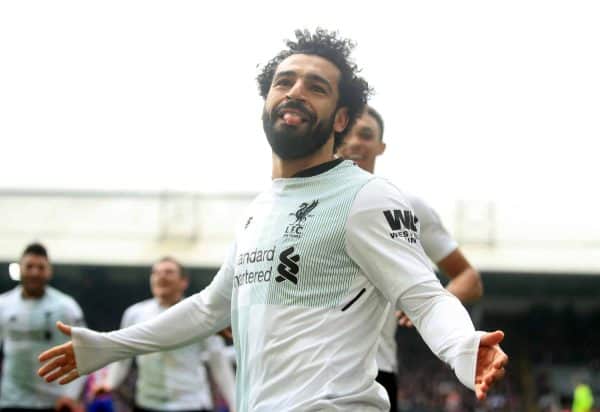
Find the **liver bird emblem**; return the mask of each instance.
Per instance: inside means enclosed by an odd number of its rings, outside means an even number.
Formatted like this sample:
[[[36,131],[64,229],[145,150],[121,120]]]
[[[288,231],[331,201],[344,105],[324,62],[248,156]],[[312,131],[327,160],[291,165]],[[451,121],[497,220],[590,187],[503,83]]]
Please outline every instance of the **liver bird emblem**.
[[[310,212],[315,209],[318,204],[318,200],[315,200],[311,203],[303,202],[295,213],[290,213],[290,215],[292,215],[296,218],[295,224],[303,223],[307,218]]]

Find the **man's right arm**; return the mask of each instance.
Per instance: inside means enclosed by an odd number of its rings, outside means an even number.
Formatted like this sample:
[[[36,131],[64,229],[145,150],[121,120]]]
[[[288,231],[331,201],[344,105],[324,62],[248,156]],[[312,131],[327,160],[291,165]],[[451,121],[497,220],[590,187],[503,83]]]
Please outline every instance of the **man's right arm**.
[[[231,246],[225,262],[209,286],[201,292],[192,296],[173,306],[154,319],[123,329],[107,333],[100,333],[84,328],[71,328],[72,342],[51,349],[40,355],[40,361],[50,361],[37,372],[49,381],[60,379],[60,383],[69,382],[64,379],[75,375],[73,371],[75,367],[78,375],[88,374],[110,363],[142,354],[171,349],[185,345],[195,340],[205,338],[226,327],[230,322],[231,294],[235,247]],[[58,374],[51,371],[57,367],[62,367]],[[64,327],[60,329],[66,331]]]

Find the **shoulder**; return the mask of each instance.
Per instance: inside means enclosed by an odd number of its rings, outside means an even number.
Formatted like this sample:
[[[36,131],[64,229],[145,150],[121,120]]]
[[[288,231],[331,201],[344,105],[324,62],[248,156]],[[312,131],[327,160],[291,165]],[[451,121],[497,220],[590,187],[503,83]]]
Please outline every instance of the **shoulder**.
[[[429,208],[429,205],[420,197],[411,193],[406,193],[406,196],[415,210],[426,209],[424,208]]]
[[[21,290],[21,286],[17,286],[13,288],[0,294],[0,300],[13,299],[11,298],[17,297]]]
[[[143,301],[136,303],[130,306],[125,310],[123,315],[123,319],[126,319],[130,321],[134,321],[136,319],[144,316],[144,314],[156,309],[157,305],[155,299],[148,299]]]
[[[47,295],[51,299],[53,304],[58,305],[73,311],[81,312],[80,306],[73,297],[52,287],[48,286],[46,290]]]
[[[155,308],[157,305],[155,300],[151,298],[136,303],[128,307],[125,312],[132,314],[143,312]]]
[[[20,294],[21,288],[20,286],[16,286],[16,287],[1,294],[0,295],[0,308],[8,304],[12,304],[15,300],[19,298]]]
[[[439,222],[439,217],[435,210],[423,199],[413,194],[407,194],[407,197],[414,210],[416,215],[418,216],[422,223],[422,224],[435,223]]]
[[[221,336],[217,335],[212,335],[205,339],[206,350],[211,351],[219,351],[224,349],[226,345],[224,340]]]
[[[406,194],[396,186],[386,179],[378,176],[372,176],[372,178],[364,182],[357,195],[354,202],[353,209],[357,211],[376,208],[397,206],[406,209],[412,209],[412,206]]]

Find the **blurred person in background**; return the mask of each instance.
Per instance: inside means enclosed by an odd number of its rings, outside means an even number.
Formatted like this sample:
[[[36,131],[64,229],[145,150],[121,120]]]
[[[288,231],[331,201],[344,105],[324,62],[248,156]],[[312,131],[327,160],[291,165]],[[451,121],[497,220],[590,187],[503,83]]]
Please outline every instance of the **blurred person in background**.
[[[457,297],[463,303],[470,303],[480,298],[484,292],[480,274],[468,261],[456,242],[446,229],[434,209],[421,199],[411,194],[405,195],[413,208],[420,228],[419,240],[426,254],[450,280],[445,288]],[[359,167],[374,174],[376,159],[385,152],[386,146],[383,140],[384,124],[382,116],[372,106],[367,106],[350,131],[345,137],[338,151],[338,156],[355,162]],[[397,324],[412,328],[412,323],[408,317],[401,312],[390,311],[387,315],[382,331],[377,357],[378,371],[377,379],[386,389],[391,401],[391,411],[397,411],[397,345],[395,337]],[[395,215],[388,218],[395,219]]]
[[[114,361],[179,345],[201,337],[207,337],[232,323],[237,360],[237,411],[343,410],[382,411],[389,409],[389,400],[383,387],[375,381],[377,341],[389,302],[406,312],[433,353],[451,366],[458,380],[476,393],[477,399],[484,399],[492,385],[503,377],[508,359],[498,344],[504,339],[503,331],[488,332],[476,331],[463,305],[440,285],[411,228],[411,238],[402,238],[385,218],[387,211],[405,211],[412,219],[413,211],[407,199],[395,187],[355,166],[352,162],[334,158],[335,150],[365,105],[370,90],[350,56],[354,42],[319,28],[314,33],[297,29],[295,38],[264,66],[258,77],[260,95],[264,98],[263,128],[272,150],[272,184],[258,196],[239,219],[234,240],[218,273],[207,288],[166,311],[155,319],[110,333],[102,333],[57,323],[59,330],[73,338],[72,342],[49,349],[40,355],[40,377],[65,383]],[[235,119],[235,98],[232,94],[231,114]],[[244,167],[255,167],[250,157]]]
[[[63,334],[56,332],[54,325],[58,320],[67,319],[75,325],[83,325],[83,314],[81,308],[73,298],[47,285],[52,276],[52,268],[46,248],[41,243],[32,243],[25,248],[19,263],[21,284],[0,296],[0,330],[3,349],[2,374],[0,396],[0,410],[5,411],[74,411],[80,408],[79,400],[84,383],[84,379],[78,379],[66,386],[61,386],[56,384],[48,385],[37,376],[38,363],[37,358],[39,351],[48,346],[62,344],[67,340]]]
[[[235,383],[232,365],[224,353],[225,345],[222,337],[214,335],[203,340],[199,340],[189,345],[168,351],[136,356],[138,371],[135,389],[135,402],[134,411],[143,412],[168,411],[188,411],[207,412],[213,410],[212,396],[205,363],[220,392],[225,398],[231,411],[235,411],[234,391]],[[185,290],[189,287],[189,278],[183,266],[172,257],[165,257],[153,264],[150,279],[150,286],[153,298],[134,304],[124,312],[121,324],[123,328],[154,318],[183,299]],[[113,391],[123,382],[130,369],[132,358],[109,365],[105,380],[97,388],[95,392],[99,395]]]

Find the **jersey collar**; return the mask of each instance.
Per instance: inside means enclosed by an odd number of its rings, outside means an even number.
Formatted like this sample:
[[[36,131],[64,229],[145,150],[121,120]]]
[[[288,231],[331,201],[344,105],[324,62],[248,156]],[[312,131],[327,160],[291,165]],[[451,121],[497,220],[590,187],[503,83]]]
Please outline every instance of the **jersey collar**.
[[[344,161],[344,158],[339,158],[303,170],[299,172],[292,176],[293,178],[306,177],[310,177],[318,175],[328,171],[335,167]]]

